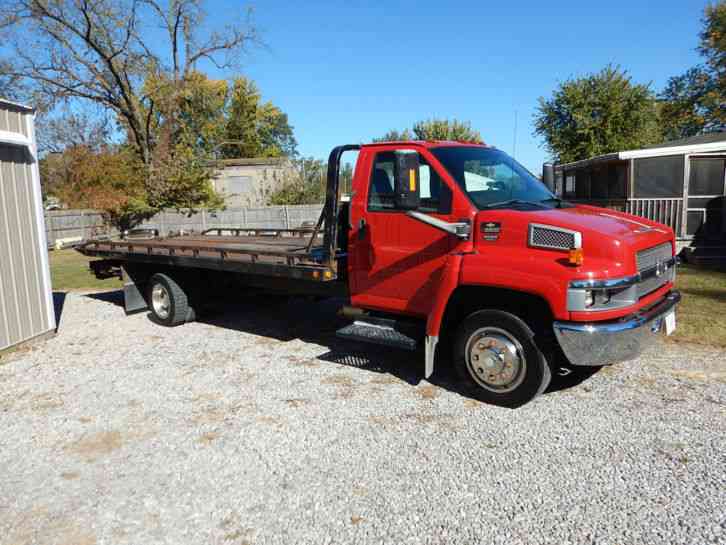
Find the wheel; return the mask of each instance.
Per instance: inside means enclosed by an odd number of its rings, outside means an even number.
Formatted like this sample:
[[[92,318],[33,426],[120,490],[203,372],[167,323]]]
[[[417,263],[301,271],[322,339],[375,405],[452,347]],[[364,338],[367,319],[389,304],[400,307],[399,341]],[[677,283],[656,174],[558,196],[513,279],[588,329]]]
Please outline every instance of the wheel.
[[[535,343],[534,334],[524,321],[511,313],[495,310],[482,310],[469,315],[459,327],[454,344],[453,362],[455,371],[458,377],[477,399],[495,405],[510,407],[518,407],[532,400],[546,389],[551,379],[551,370],[544,356]]]
[[[153,317],[156,322],[166,326],[175,326],[194,320],[195,316],[194,310],[191,306],[187,295],[180,285],[172,278],[162,273],[157,273],[152,276],[149,282],[148,295],[149,306]]]

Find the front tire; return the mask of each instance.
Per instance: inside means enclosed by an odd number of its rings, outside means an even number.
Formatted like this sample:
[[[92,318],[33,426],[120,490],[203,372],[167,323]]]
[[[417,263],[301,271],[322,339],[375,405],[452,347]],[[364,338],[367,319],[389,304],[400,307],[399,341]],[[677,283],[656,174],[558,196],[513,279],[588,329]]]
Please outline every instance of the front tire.
[[[174,326],[195,320],[195,312],[184,289],[173,279],[166,274],[158,273],[152,276],[148,285],[148,302],[154,321],[164,326]]]
[[[551,380],[551,370],[544,356],[534,341],[534,334],[524,321],[511,313],[495,310],[482,310],[469,315],[459,327],[454,344],[454,368],[458,377],[475,398],[487,403],[508,407],[517,407],[525,404],[544,392]]]

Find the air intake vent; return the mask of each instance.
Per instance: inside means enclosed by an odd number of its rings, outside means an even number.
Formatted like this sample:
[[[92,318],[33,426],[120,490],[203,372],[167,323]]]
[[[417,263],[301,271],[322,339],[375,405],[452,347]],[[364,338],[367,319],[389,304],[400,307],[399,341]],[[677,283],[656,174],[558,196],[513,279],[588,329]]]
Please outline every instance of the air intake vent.
[[[567,250],[581,247],[581,235],[579,232],[552,226],[536,224],[530,224],[529,229],[529,246],[562,250]]]
[[[658,262],[666,261],[672,257],[672,246],[670,242],[666,242],[656,246],[637,252],[636,257],[637,268],[640,273],[656,266]]]

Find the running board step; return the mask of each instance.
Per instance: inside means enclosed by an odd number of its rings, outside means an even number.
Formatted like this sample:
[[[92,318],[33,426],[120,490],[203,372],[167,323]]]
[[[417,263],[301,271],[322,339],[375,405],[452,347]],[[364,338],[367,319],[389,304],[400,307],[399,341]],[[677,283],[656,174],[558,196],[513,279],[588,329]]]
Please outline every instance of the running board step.
[[[382,345],[413,351],[418,347],[419,342],[416,328],[393,320],[366,317],[366,320],[357,320],[353,323],[342,328],[335,332],[337,336],[345,339]]]

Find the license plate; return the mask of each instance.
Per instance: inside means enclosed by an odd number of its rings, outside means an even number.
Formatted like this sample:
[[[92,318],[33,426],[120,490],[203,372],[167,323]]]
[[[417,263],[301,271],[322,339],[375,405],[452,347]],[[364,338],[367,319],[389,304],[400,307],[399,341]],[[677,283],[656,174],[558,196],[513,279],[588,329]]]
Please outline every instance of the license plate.
[[[674,310],[665,316],[665,331],[666,335],[671,335],[675,331],[676,327],[676,315]]]

